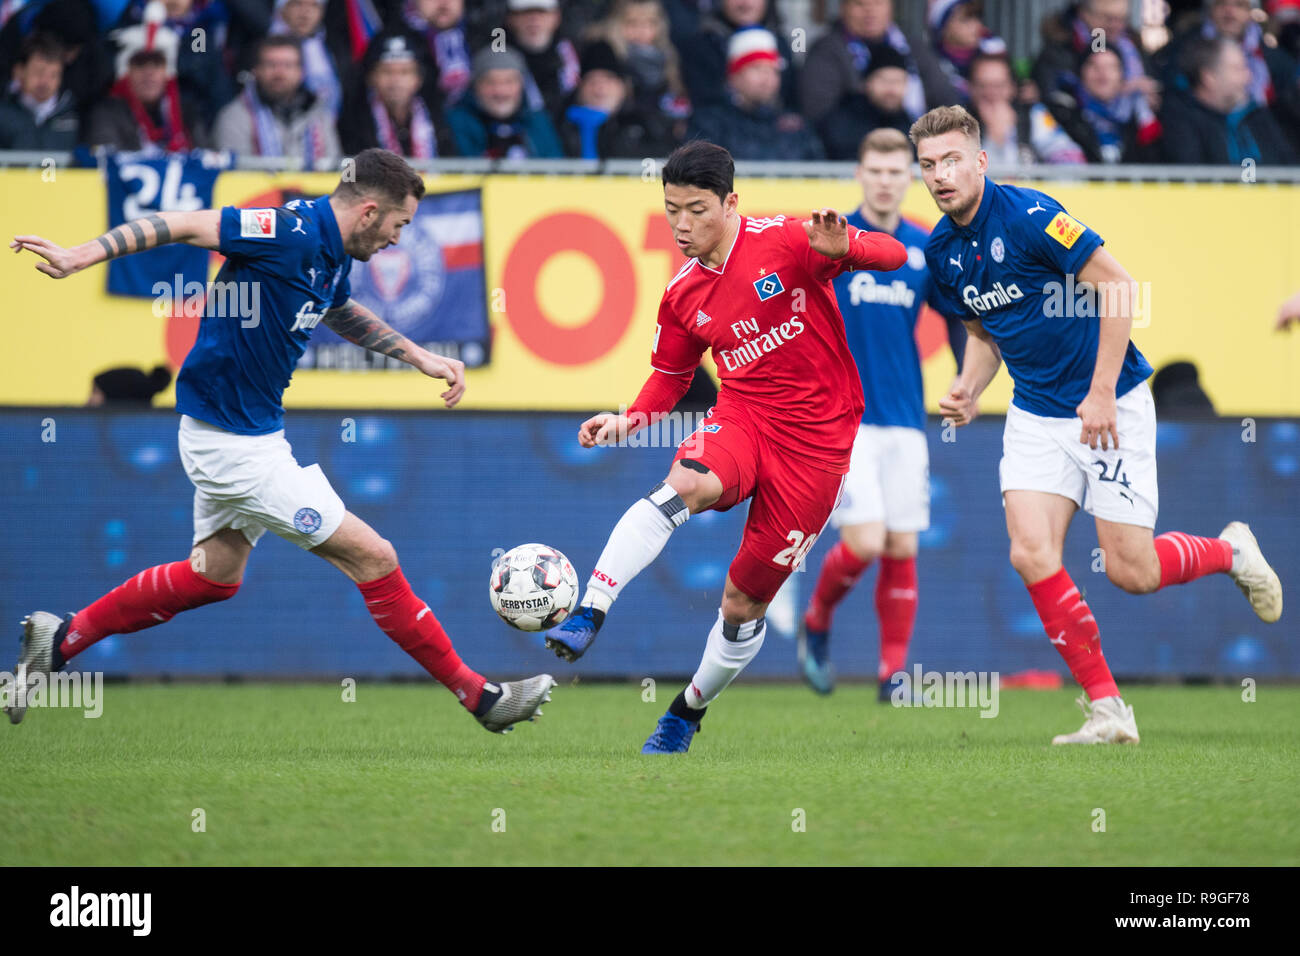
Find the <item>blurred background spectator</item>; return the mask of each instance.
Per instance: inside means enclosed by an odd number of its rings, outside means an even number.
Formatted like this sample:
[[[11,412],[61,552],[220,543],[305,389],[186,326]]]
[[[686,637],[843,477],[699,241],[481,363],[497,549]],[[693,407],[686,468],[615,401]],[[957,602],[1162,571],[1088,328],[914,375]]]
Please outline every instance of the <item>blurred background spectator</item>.
[[[976,55],[1006,55],[1007,47],[1003,39],[994,35],[982,20],[983,4],[980,0],[931,0],[927,21],[927,25],[938,63],[962,103],[969,103],[970,67]]]
[[[525,95],[527,68],[523,57],[512,48],[497,52],[488,47],[478,52],[472,62],[471,89],[447,115],[458,154],[468,157],[507,158],[561,158],[563,153],[557,132],[546,110],[530,108]]]
[[[896,129],[906,134],[913,120],[904,107],[908,78],[905,60],[899,52],[886,43],[868,45],[869,57],[859,92],[845,94],[836,107],[823,119],[818,128],[829,160],[857,159],[859,145],[872,130],[884,127]]]
[[[758,26],[735,31],[728,44],[726,88],[729,100],[722,104],[710,104],[696,108],[687,138],[703,138],[728,149],[737,160],[814,161],[824,159],[823,146],[799,114],[785,111],[781,95],[781,74],[783,63],[776,38],[768,31]]]
[[[154,396],[168,387],[172,379],[172,374],[166,366],[158,365],[149,374],[136,367],[117,367],[106,370],[94,377],[87,406],[126,409],[142,409],[151,407]]]
[[[236,90],[226,58],[229,13],[223,0],[134,0],[125,16],[128,27],[115,33],[120,47],[133,49],[146,46],[147,23],[158,23],[156,35],[147,44],[164,49],[184,99],[195,107],[204,127],[211,128],[218,112],[234,95]]]
[[[698,107],[708,105],[726,105],[730,97],[728,86],[729,43],[738,30],[764,27],[775,39],[778,55],[784,66],[780,79],[779,94],[782,112],[793,112],[799,109],[792,51],[771,0],[717,0],[713,10],[700,18],[697,29],[676,41],[681,55],[682,76],[692,103]]]
[[[564,112],[560,133],[569,156],[586,159],[664,157],[675,147],[669,118],[657,110],[644,110],[634,97],[631,75],[610,44],[598,40],[583,49],[581,80]]]
[[[64,48],[53,35],[36,33],[25,40],[13,68],[11,86],[0,100],[0,149],[27,150],[72,150],[78,142],[79,120],[75,99],[69,91],[61,90]]]
[[[351,78],[351,59],[347,48],[337,36],[328,38],[324,22],[325,0],[276,0],[275,11],[269,31],[271,36],[284,35],[298,40],[301,53],[304,87],[314,95],[318,104],[336,118],[341,108],[344,88]]]
[[[1171,163],[1208,164],[1239,164],[1248,159],[1267,164],[1295,163],[1295,150],[1268,109],[1257,104],[1250,97],[1251,75],[1241,45],[1225,37],[1195,37],[1186,44],[1180,69],[1188,81],[1189,89],[1172,91],[1162,112],[1164,160]]]
[[[1020,96],[1010,61],[1003,55],[977,54],[970,66],[971,111],[981,123],[982,143],[993,167],[1026,166],[1038,163],[1059,164],[1085,162],[1084,152],[1060,126],[1042,103],[1027,102]]]
[[[219,113],[213,137],[215,147],[253,156],[296,158],[309,167],[323,161],[334,161],[341,153],[333,116],[304,85],[300,40],[287,35],[265,37],[258,45],[252,76],[239,95]]]
[[[1213,418],[1216,414],[1213,403],[1199,382],[1199,372],[1197,366],[1189,361],[1175,361],[1165,365],[1156,371],[1151,381],[1151,390],[1157,413],[1161,418]]]
[[[363,78],[345,101],[345,109],[339,121],[340,140],[344,152],[349,156],[368,148],[385,148],[406,157],[422,159],[454,154],[454,145],[449,129],[439,111],[426,100],[423,93],[428,63],[417,46],[423,39],[404,30],[379,33],[372,39],[362,64]]]
[[[0,28],[0,76],[10,76],[24,38],[34,33],[52,34],[64,47],[63,89],[71,93],[83,115],[108,92],[116,77],[111,49],[106,36],[110,23],[101,23],[91,0],[49,0],[45,2],[29,1]]]
[[[526,103],[529,109],[534,111],[545,110],[553,119],[560,116],[569,97],[577,87],[581,73],[580,60],[574,43],[560,33],[561,15],[557,0],[507,0],[506,39],[510,46],[522,54],[526,69],[524,74]]]
[[[1088,163],[1136,163],[1156,161],[1159,157],[1159,142],[1162,131],[1156,118],[1140,108],[1141,92],[1125,92],[1123,63],[1114,49],[1106,48],[1095,52],[1090,49],[1082,53],[1076,73],[1067,79],[1064,86],[1054,91],[1049,98],[1049,107],[1062,128],[1081,149]]]
[[[614,0],[609,15],[589,27],[586,35],[589,40],[607,42],[627,67],[632,86],[631,96],[642,113],[661,112],[674,123],[676,135],[680,138],[690,111],[690,103],[681,75],[677,50],[670,41],[667,17],[659,0]]]
[[[106,146],[121,150],[157,149],[166,152],[181,152],[208,146],[207,134],[195,107],[182,96],[177,78],[170,70],[166,54],[160,49],[141,48],[129,53],[125,70],[113,87],[109,96],[94,107],[88,118],[85,139],[90,146]]]
[[[424,45],[419,48],[426,66],[423,94],[426,100],[444,110],[458,102],[470,85],[471,54],[465,19],[465,0],[405,0],[398,29],[404,28],[419,39]]]

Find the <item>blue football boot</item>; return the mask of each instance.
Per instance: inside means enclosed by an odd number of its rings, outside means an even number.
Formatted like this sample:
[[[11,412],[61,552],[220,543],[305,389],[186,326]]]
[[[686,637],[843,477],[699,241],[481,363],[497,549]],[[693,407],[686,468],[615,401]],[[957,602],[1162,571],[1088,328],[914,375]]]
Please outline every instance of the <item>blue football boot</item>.
[[[659,720],[655,729],[643,746],[641,754],[668,754],[687,753],[693,736],[700,729],[700,722],[687,720],[676,716],[671,713],[665,713]]]
[[[589,649],[605,619],[605,612],[591,606],[585,606],[577,609],[560,624],[548,630],[545,635],[545,646],[554,651],[560,659],[570,662],[576,661]]]
[[[829,658],[829,630],[810,630],[805,622],[801,621],[797,644],[799,665],[805,680],[813,690],[822,695],[829,695],[834,690],[834,670]]]

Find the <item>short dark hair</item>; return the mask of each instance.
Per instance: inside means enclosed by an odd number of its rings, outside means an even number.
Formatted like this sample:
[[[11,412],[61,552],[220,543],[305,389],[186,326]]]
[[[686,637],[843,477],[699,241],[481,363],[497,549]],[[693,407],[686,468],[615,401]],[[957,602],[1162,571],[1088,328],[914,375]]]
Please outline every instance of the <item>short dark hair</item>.
[[[716,194],[725,203],[726,199],[734,190],[734,161],[731,155],[725,148],[703,140],[692,140],[674,150],[667,159],[662,171],[662,185],[691,186],[708,190]]]
[[[351,161],[351,176],[346,170],[333,194],[351,202],[366,197],[382,199],[389,206],[401,206],[409,195],[418,200],[424,197],[425,189],[423,178],[400,156],[386,149],[370,148],[360,152]]]
[[[65,47],[53,33],[37,32],[30,35],[23,41],[15,62],[19,65],[25,65],[34,57],[63,63]]]
[[[260,63],[263,53],[270,49],[279,48],[291,48],[298,53],[300,61],[302,63],[302,43],[298,38],[285,34],[278,34],[264,37],[257,42],[253,63],[256,65]]]
[[[1236,42],[1224,36],[1211,37],[1197,36],[1189,40],[1179,60],[1179,67],[1189,86],[1194,91],[1201,83],[1201,74],[1216,68],[1225,49]]]

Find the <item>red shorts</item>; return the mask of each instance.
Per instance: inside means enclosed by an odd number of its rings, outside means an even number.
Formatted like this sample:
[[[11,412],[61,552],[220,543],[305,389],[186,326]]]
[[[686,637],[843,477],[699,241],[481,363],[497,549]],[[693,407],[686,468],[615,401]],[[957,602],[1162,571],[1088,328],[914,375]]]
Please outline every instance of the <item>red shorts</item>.
[[[758,602],[769,603],[791,572],[797,570],[824,528],[842,493],[844,472],[827,471],[775,444],[755,423],[743,406],[712,408],[703,422],[678,448],[674,461],[695,460],[719,477],[725,491],[710,510],[725,511],[753,496],[741,545],[728,574],[737,588]]]

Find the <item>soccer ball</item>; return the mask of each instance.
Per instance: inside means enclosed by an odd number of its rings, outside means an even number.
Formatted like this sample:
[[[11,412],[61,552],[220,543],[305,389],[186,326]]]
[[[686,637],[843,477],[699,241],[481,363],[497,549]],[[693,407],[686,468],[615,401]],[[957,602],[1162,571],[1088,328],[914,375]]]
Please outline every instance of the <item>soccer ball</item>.
[[[560,623],[572,612],[578,600],[579,583],[576,571],[567,557],[557,550],[537,542],[518,546],[505,553],[495,563],[491,574],[489,596],[493,608],[505,622],[520,630],[534,632],[552,627]]]

